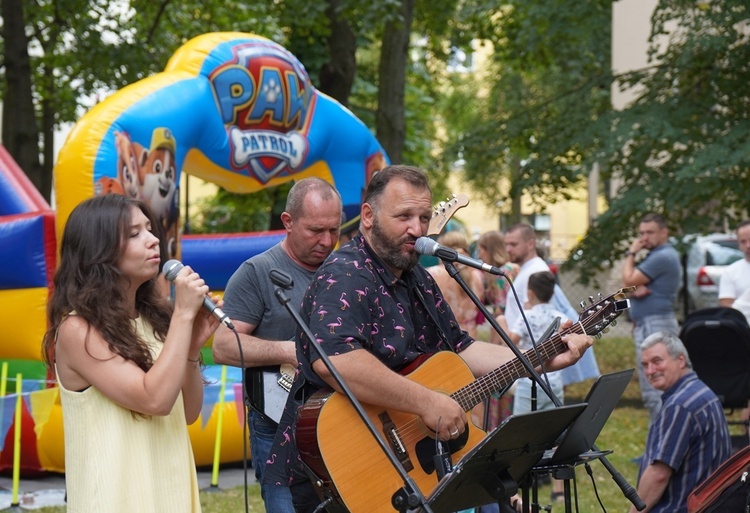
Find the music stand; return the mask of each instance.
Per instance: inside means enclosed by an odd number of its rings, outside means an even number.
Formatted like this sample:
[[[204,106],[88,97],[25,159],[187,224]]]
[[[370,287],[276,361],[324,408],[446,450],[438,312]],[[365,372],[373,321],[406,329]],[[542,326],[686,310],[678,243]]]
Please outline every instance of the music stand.
[[[519,481],[524,478],[560,435],[585,408],[586,403],[549,409],[510,417],[455,464],[453,470],[443,478],[427,501],[434,513],[449,513],[507,499],[517,491]]]

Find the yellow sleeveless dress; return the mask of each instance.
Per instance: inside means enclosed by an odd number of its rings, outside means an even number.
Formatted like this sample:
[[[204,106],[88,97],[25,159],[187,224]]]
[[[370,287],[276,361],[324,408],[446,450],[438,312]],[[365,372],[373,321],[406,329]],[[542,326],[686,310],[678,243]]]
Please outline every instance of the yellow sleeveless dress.
[[[169,415],[144,418],[112,402],[92,386],[81,392],[67,391],[59,381],[64,425],[67,502],[67,513],[200,513],[199,491],[193,454],[185,420],[182,392]],[[139,317],[135,321],[140,339],[148,342],[155,359],[164,345],[155,338],[150,325]]]

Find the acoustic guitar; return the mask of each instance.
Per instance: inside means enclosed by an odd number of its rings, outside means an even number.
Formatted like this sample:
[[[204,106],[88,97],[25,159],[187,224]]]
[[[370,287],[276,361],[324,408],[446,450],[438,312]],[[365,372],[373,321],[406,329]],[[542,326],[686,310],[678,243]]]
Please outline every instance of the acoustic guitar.
[[[315,482],[327,496],[331,496],[352,513],[392,512],[391,498],[403,485],[401,478],[346,396],[338,392],[323,390],[313,395],[299,410],[296,432],[296,440],[302,459],[318,478]],[[520,377],[526,376],[526,370],[517,358],[476,379],[461,357],[449,351],[442,351],[417,362],[402,373],[410,379],[434,390],[449,394],[467,412]],[[416,415],[363,403],[367,415],[380,430],[379,434],[395,454],[424,496],[429,497],[439,483],[433,461],[436,446],[434,435]],[[599,336],[600,332],[614,323],[616,318],[630,306],[626,295],[634,288],[629,286],[593,304],[581,313],[576,323],[524,354],[535,367],[566,351],[568,346],[561,340],[563,335],[575,333]],[[465,432],[448,443],[454,465],[487,435],[481,428],[469,423]]]

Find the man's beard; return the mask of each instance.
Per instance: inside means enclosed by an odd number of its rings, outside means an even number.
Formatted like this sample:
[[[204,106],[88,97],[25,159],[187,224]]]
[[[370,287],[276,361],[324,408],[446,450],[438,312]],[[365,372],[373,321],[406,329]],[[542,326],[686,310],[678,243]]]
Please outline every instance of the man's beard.
[[[416,241],[416,239],[407,235],[401,238],[390,238],[385,235],[379,222],[377,216],[375,216],[372,229],[372,244],[377,253],[387,265],[400,270],[406,271],[411,269],[418,264],[419,255],[416,251],[411,253],[405,254],[402,253],[402,244]]]
[[[528,254],[528,252],[524,253],[526,254],[520,255],[521,254],[515,255],[510,255],[510,258],[511,262],[516,264],[521,265],[523,264]]]

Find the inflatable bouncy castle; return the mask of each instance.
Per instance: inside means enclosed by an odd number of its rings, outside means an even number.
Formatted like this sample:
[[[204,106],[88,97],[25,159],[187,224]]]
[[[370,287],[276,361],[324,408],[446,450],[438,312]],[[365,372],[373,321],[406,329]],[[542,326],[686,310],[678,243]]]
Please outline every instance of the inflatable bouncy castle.
[[[368,128],[347,109],[314,88],[302,64],[291,53],[268,39],[245,33],[211,33],[191,39],[172,56],[164,71],[120,90],[91,109],[74,127],[60,152],[55,169],[55,209],[54,213],[4,151],[0,151],[0,250],[5,264],[0,273],[0,320],[5,328],[0,335],[0,359],[14,363],[8,375],[15,376],[15,369],[25,367],[24,419],[22,427],[22,469],[64,471],[62,417],[56,390],[46,379],[40,353],[42,336],[46,328],[45,308],[55,266],[56,247],[69,213],[80,201],[95,195],[122,194],[140,198],[149,204],[159,221],[164,259],[177,258],[199,271],[213,291],[221,291],[240,262],[269,248],[283,237],[283,232],[181,236],[179,183],[183,172],[235,192],[252,192],[313,175],[334,183],[342,197],[346,222],[358,216],[362,192],[370,176],[387,164],[387,156]],[[205,372],[214,384],[207,386],[201,419],[189,428],[197,465],[211,464],[217,427],[217,405],[221,403],[229,414],[222,426],[221,462],[242,460],[242,403],[234,394],[242,375],[238,369],[227,369],[226,395],[219,397],[219,366],[209,366]],[[0,442],[10,440],[15,426],[8,423],[5,408],[0,431]],[[5,443],[0,456],[0,468],[8,466],[11,444]]]

